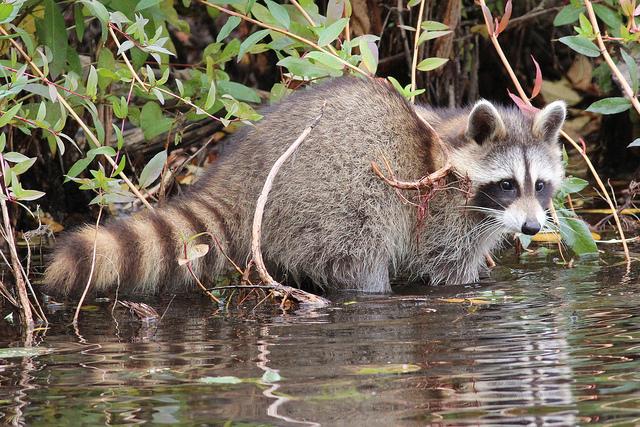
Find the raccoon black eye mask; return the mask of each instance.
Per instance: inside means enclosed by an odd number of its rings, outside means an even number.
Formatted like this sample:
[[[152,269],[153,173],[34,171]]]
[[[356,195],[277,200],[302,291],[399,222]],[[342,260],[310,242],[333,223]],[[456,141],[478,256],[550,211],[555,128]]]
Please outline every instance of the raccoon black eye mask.
[[[550,198],[564,176],[557,134],[565,118],[565,104],[554,102],[530,118],[514,108],[500,107],[483,100],[468,108],[442,109],[410,105],[386,82],[343,77],[293,94],[280,103],[263,109],[264,119],[229,138],[219,159],[188,192],[160,208],[109,222],[98,229],[95,267],[91,287],[95,291],[108,291],[118,285],[121,292],[136,293],[177,292],[195,285],[186,267],[177,264],[184,251],[184,237],[206,232],[214,233],[227,256],[243,262],[250,253],[252,219],[257,198],[272,164],[317,116],[324,104],[323,116],[294,155],[282,166],[269,196],[263,221],[262,248],[268,266],[297,282],[310,281],[321,287],[376,292],[389,292],[391,277],[421,278],[433,283],[465,283],[477,281],[485,262],[485,255],[498,248],[506,235],[515,232],[534,233],[544,225]],[[418,227],[417,208],[401,201],[395,190],[371,172],[371,161],[382,154],[398,176],[417,179],[442,167],[442,154],[422,119],[434,128],[449,150],[449,161],[456,174],[470,178],[471,197],[456,189],[438,191],[429,204],[429,212]],[[65,294],[81,292],[89,278],[95,230],[91,225],[61,236],[46,274],[45,283],[50,293]],[[206,243],[212,248],[207,255],[192,262],[193,273],[207,281],[228,271],[228,261],[206,234],[187,243]]]

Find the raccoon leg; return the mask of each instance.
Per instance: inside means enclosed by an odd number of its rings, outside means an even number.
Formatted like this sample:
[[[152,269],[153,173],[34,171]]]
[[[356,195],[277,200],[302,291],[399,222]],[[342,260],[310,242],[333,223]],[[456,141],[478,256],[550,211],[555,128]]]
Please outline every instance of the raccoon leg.
[[[367,293],[391,293],[388,263],[385,261],[364,262],[350,261],[348,263],[342,262],[335,263],[332,267],[332,272],[330,276],[332,287],[347,290],[355,290]]]

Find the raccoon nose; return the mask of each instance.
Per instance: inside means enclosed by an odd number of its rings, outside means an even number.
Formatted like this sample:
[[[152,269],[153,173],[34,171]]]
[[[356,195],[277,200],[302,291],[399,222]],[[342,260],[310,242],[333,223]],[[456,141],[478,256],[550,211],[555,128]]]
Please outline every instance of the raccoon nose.
[[[539,223],[535,220],[526,220],[521,229],[522,233],[526,234],[527,235],[534,235],[538,233],[540,231],[541,227]]]

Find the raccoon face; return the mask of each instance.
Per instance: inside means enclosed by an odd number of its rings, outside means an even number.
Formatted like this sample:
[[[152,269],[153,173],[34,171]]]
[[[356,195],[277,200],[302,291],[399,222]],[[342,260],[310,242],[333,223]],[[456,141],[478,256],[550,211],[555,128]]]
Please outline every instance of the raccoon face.
[[[469,116],[465,135],[466,143],[459,149],[454,150],[453,158],[459,169],[465,170],[471,181],[473,195],[468,207],[491,219],[498,228],[505,232],[519,232],[529,235],[537,234],[545,224],[547,217],[546,212],[550,205],[552,197],[562,181],[564,175],[558,134],[566,115],[565,103],[553,102],[532,117],[528,117],[516,109],[497,108],[487,101],[480,101],[473,108]]]

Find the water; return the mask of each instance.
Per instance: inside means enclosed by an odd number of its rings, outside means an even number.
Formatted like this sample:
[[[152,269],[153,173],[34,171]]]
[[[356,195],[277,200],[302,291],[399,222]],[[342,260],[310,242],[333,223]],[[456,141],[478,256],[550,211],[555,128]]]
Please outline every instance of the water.
[[[618,258],[581,262],[571,269],[562,268],[543,256],[519,260],[507,257],[493,274],[493,279],[476,286],[402,289],[395,296],[332,296],[332,307],[287,315],[270,309],[218,311],[205,300],[173,300],[160,325],[146,325],[120,310],[113,319],[108,304],[98,304],[83,312],[78,335],[68,323],[72,315],[71,307],[49,315],[57,325],[36,339],[39,351],[15,349],[12,355],[5,348],[22,346],[19,340],[0,336],[0,422],[30,425],[295,425],[405,426],[442,425],[573,425],[577,424],[640,425],[640,302],[638,264],[627,275]],[[161,313],[169,300],[153,302]]]

